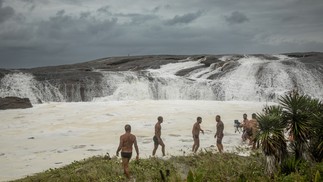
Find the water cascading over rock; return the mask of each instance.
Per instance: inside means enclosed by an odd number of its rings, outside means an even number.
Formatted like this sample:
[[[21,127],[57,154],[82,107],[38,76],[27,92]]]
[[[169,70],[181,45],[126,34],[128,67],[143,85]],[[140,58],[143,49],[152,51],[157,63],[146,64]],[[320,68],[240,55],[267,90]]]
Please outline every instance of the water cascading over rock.
[[[51,102],[107,101],[114,100],[140,100],[144,99],[165,100],[214,100],[229,101],[233,100],[248,101],[276,101],[278,97],[294,90],[315,98],[323,99],[323,57],[321,53],[310,54],[266,55],[236,55],[214,56],[146,56],[110,58],[97,60],[73,65],[17,70],[0,70],[0,97],[15,96],[30,99],[32,103]]]

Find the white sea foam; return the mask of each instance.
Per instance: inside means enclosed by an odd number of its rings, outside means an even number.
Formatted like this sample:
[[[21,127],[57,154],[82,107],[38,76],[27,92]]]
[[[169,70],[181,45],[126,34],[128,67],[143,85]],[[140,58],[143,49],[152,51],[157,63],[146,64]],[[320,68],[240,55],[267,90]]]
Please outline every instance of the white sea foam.
[[[124,133],[124,125],[129,123],[132,127],[132,133],[136,135],[138,140],[141,158],[150,157],[153,147],[154,126],[159,115],[165,117],[162,126],[162,137],[166,146],[166,155],[190,155],[192,144],[191,128],[196,120],[197,115],[203,118],[201,127],[205,130],[205,134],[200,136],[201,142],[200,149],[206,149],[216,151],[214,135],[215,131],[215,115],[220,114],[225,125],[223,144],[226,152],[234,151],[236,146],[241,146],[240,134],[234,132],[233,119],[241,119],[244,112],[250,116],[252,112],[260,112],[266,103],[256,102],[236,102],[172,100],[157,101],[151,100],[144,100],[140,101],[119,101],[76,103],[48,103],[37,105],[30,109],[0,110],[1,119],[0,132],[0,180],[7,180],[15,179],[51,168],[59,167],[69,164],[74,161],[96,155],[103,155],[109,152],[113,157],[118,146],[119,136]],[[157,152],[157,156],[161,156],[160,147]]]

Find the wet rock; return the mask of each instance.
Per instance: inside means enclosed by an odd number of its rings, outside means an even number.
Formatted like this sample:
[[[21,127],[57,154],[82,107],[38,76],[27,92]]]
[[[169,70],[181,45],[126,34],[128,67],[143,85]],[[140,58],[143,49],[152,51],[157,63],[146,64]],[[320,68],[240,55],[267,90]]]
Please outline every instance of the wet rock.
[[[6,97],[4,98],[0,98],[0,110],[13,109],[18,109],[31,108],[32,106],[31,102],[30,102],[29,98],[10,97]]]

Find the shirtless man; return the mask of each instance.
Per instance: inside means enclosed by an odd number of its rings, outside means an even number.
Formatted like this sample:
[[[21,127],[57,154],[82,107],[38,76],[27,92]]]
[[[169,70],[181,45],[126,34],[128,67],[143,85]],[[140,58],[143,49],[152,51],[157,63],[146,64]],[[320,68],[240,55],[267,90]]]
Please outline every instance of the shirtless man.
[[[216,135],[215,133],[214,138],[217,138],[216,144],[219,151],[221,154],[223,151],[223,147],[222,140],[224,135],[223,133],[224,129],[224,125],[222,121],[221,122],[221,118],[220,115],[217,115],[215,119],[217,123],[216,128]]]
[[[163,146],[162,147],[162,153],[164,157],[165,155],[165,145],[162,140],[161,137],[161,123],[163,122],[163,118],[164,117],[160,116],[156,119],[158,120],[156,124],[155,125],[155,134],[153,138],[154,144],[154,148],[152,154],[154,157],[156,152],[156,151],[159,145]]]
[[[247,114],[243,114],[243,121],[241,123],[243,124],[241,124],[243,128],[242,139],[242,141],[247,141],[245,140],[249,139],[249,141],[252,134],[252,129],[251,131],[250,123],[247,117]]]
[[[120,141],[119,146],[116,152],[116,155],[119,156],[119,152],[121,149],[122,165],[123,163],[124,173],[128,179],[129,177],[130,179],[129,169],[128,165],[131,157],[132,157],[132,146],[134,145],[137,156],[136,157],[137,161],[139,158],[139,151],[135,135],[131,134],[131,127],[128,123],[126,126],[125,124],[125,134],[121,135],[120,137]]]
[[[194,143],[192,149],[193,152],[196,153],[199,147],[199,143],[200,143],[199,137],[200,131],[204,134],[204,131],[201,129],[200,124],[202,123],[202,119],[201,117],[197,117],[197,121],[196,122],[193,126],[192,132]]]

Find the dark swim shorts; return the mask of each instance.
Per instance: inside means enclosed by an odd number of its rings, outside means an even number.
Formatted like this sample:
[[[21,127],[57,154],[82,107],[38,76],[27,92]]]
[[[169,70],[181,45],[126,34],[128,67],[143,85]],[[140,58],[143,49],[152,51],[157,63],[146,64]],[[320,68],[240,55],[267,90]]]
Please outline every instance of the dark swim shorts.
[[[153,137],[154,145],[158,145],[159,144],[158,139],[156,136]]]
[[[219,138],[218,136],[216,141],[217,143],[218,144],[222,144],[223,134],[221,134]]]
[[[122,158],[126,158],[130,159],[132,156],[132,152],[121,152],[121,156]]]
[[[193,135],[193,139],[199,139],[199,135]]]

